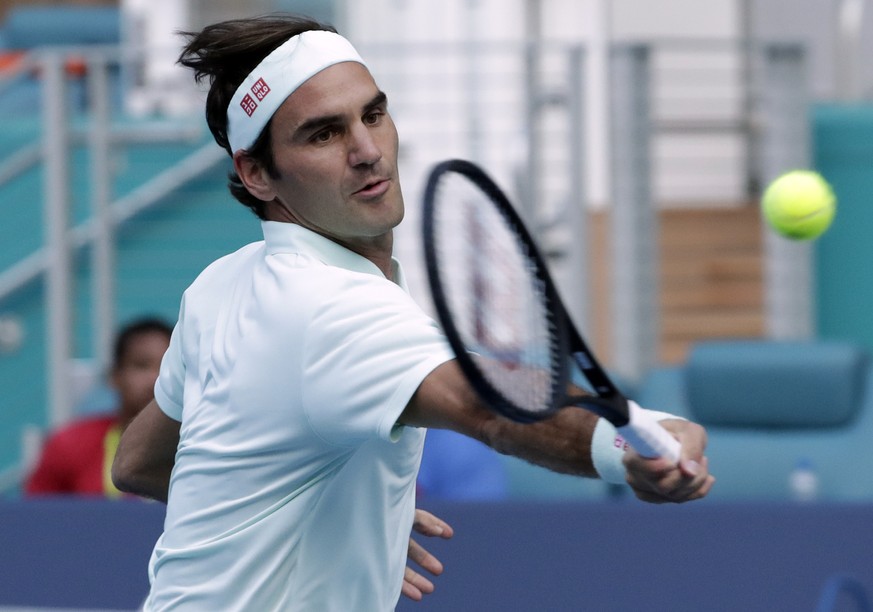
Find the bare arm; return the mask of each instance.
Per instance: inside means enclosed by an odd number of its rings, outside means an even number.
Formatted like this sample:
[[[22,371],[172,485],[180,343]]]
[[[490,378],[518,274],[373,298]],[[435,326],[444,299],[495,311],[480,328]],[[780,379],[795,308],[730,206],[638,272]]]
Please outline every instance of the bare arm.
[[[175,455],[179,440],[180,423],[165,415],[153,399],[137,416],[126,429],[121,438],[112,469],[112,481],[119,490],[154,499],[166,503],[168,495],[170,476],[175,460]]]
[[[549,418],[533,424],[520,424],[496,415],[486,408],[468,383],[455,361],[438,366],[422,383],[399,420],[406,425],[450,429],[479,440],[501,453],[513,455],[556,472],[592,477],[598,477],[591,459],[591,437],[599,417],[588,411],[573,406],[559,411]],[[632,451],[626,453],[624,464],[627,470],[627,481],[639,499],[653,503],[690,501],[706,496],[715,481],[709,473],[705,455],[706,431],[697,424],[677,419],[663,422],[682,444],[682,454],[678,467],[663,459],[644,459]]]
[[[521,424],[497,415],[485,406],[471,387],[455,361],[450,361],[436,368],[422,383],[401,417],[400,422],[409,425],[453,430],[481,441],[501,453],[515,456],[557,472],[593,477],[597,476],[591,461],[590,440],[598,418],[591,412],[575,408],[567,408],[558,412],[550,418],[533,424]]]

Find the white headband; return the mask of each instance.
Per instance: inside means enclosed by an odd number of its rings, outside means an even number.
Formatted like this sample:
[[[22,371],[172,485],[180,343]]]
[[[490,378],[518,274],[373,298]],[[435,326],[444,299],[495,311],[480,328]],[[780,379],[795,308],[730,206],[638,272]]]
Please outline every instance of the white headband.
[[[332,65],[349,61],[365,64],[354,48],[344,37],[332,32],[319,30],[311,30],[292,37],[272,52],[249,74],[236,91],[229,104],[227,112],[227,132],[232,152],[251,147],[272,116],[285,100],[304,82],[319,72]]]

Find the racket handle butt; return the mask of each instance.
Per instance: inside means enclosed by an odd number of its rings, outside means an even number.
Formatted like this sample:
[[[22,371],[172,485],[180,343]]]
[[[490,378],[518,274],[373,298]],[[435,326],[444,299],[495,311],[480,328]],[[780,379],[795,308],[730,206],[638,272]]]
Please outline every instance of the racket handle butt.
[[[658,422],[652,414],[642,408],[634,402],[628,400],[629,420],[628,424],[618,428],[618,431],[639,455],[649,458],[663,457],[678,465],[681,453],[681,446],[678,440],[663,427]]]

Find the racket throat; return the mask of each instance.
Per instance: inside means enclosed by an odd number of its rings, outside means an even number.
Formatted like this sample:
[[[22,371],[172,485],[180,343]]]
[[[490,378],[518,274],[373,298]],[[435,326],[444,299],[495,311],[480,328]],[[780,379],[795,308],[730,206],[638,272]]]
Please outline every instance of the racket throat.
[[[581,407],[598,415],[611,423],[614,427],[619,428],[626,426],[630,422],[629,407],[628,400],[619,394],[606,397],[589,396],[574,398],[574,405]]]
[[[572,353],[572,357],[577,366],[584,374],[596,394],[606,398],[611,398],[621,395],[614,385],[604,374],[600,367],[596,364],[583,352],[576,351]]]

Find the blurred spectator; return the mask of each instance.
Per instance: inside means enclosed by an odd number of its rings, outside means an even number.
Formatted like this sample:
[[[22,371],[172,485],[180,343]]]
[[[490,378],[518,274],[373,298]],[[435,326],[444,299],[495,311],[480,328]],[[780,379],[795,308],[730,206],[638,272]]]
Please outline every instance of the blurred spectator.
[[[111,483],[110,470],[120,435],[133,418],[151,401],[162,357],[169,345],[172,327],[159,318],[140,318],[123,327],[116,337],[109,382],[117,393],[118,401],[116,409],[110,413],[91,415],[68,424],[50,435],[34,469],[25,483],[24,492],[27,496],[61,494],[97,495],[117,498],[122,495]]]

